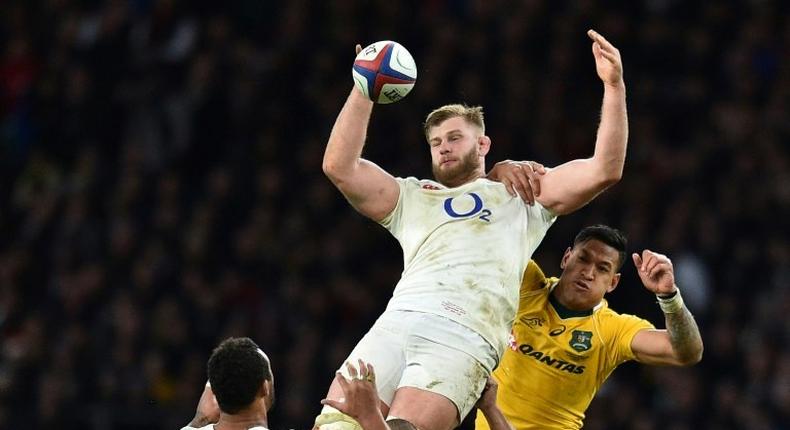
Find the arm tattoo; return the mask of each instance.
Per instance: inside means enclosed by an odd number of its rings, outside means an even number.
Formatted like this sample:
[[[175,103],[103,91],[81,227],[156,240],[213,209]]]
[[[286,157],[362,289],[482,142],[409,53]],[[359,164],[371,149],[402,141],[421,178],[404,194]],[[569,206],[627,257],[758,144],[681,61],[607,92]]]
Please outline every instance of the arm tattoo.
[[[197,413],[193,419],[189,424],[190,427],[199,428],[206,426],[213,423],[207,417],[200,413]]]
[[[670,313],[665,313],[665,321],[671,344],[678,359],[685,362],[696,363],[701,357],[703,346],[699,329],[691,312],[684,306],[680,312]]]

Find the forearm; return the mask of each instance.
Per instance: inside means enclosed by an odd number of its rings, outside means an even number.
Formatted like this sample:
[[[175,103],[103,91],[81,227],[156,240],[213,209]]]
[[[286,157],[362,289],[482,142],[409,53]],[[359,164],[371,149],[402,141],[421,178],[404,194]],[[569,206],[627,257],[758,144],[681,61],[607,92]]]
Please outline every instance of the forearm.
[[[703,350],[703,345],[699,329],[693,316],[689,310],[684,306],[676,312],[665,313],[665,321],[671,344],[677,360],[684,364],[692,364],[700,362]]]
[[[324,156],[323,165],[324,170],[330,177],[343,174],[352,170],[358,165],[366,137],[368,124],[372,111],[373,103],[360,93],[356,88],[353,88],[338,116],[331,132]]]
[[[512,426],[506,418],[498,407],[496,405],[489,407],[481,408],[481,412],[482,412],[489,426],[490,430],[513,430]]]
[[[625,85],[622,80],[617,84],[604,84],[604,93],[601,112],[601,120],[598,129],[593,159],[600,170],[600,174],[608,181],[615,182],[621,178],[625,159],[628,136],[628,128],[626,102],[626,92]]]
[[[604,84],[604,93],[600,124],[598,130],[593,158],[572,160],[548,171],[541,179],[541,193],[536,200],[557,215],[568,214],[585,205],[610,186],[619,181],[622,175],[627,143],[628,131],[624,85],[621,80],[619,85]]]
[[[198,412],[192,420],[188,425],[189,427],[198,428],[204,427],[208,425],[214,423],[209,418],[199,412]]]

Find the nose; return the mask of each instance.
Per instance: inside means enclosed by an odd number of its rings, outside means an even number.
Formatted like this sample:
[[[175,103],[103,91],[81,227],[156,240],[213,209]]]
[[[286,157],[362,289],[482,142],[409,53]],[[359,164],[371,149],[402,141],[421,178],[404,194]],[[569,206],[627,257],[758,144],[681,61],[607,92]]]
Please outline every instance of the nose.
[[[450,152],[450,146],[445,139],[440,143],[439,150],[440,154],[446,154]]]
[[[584,278],[588,280],[593,280],[594,276],[594,270],[593,266],[589,265],[585,265],[582,269],[581,273]]]

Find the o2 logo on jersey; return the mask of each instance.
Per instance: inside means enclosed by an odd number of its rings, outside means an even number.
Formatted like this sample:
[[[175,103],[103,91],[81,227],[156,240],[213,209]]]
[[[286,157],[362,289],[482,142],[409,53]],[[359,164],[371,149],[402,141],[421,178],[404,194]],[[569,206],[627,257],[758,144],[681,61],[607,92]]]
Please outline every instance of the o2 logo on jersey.
[[[473,208],[465,212],[460,213],[455,211],[453,207],[453,200],[462,197],[448,198],[444,201],[444,210],[451,218],[463,218],[475,216],[479,214],[478,218],[490,223],[490,217],[492,213],[490,210],[483,207],[483,202],[480,196],[475,193],[471,192],[464,195],[472,198],[474,204]]]

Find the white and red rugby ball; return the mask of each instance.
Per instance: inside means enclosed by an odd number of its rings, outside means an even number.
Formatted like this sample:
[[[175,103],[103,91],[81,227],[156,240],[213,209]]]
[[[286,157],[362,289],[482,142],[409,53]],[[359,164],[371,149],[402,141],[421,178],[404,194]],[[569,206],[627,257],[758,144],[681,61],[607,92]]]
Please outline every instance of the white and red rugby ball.
[[[357,88],[372,101],[382,104],[389,104],[400,100],[408,94],[414,86],[417,76],[417,70],[415,62],[408,50],[398,43],[393,41],[379,41],[367,46],[356,56],[352,70],[352,77]]]

